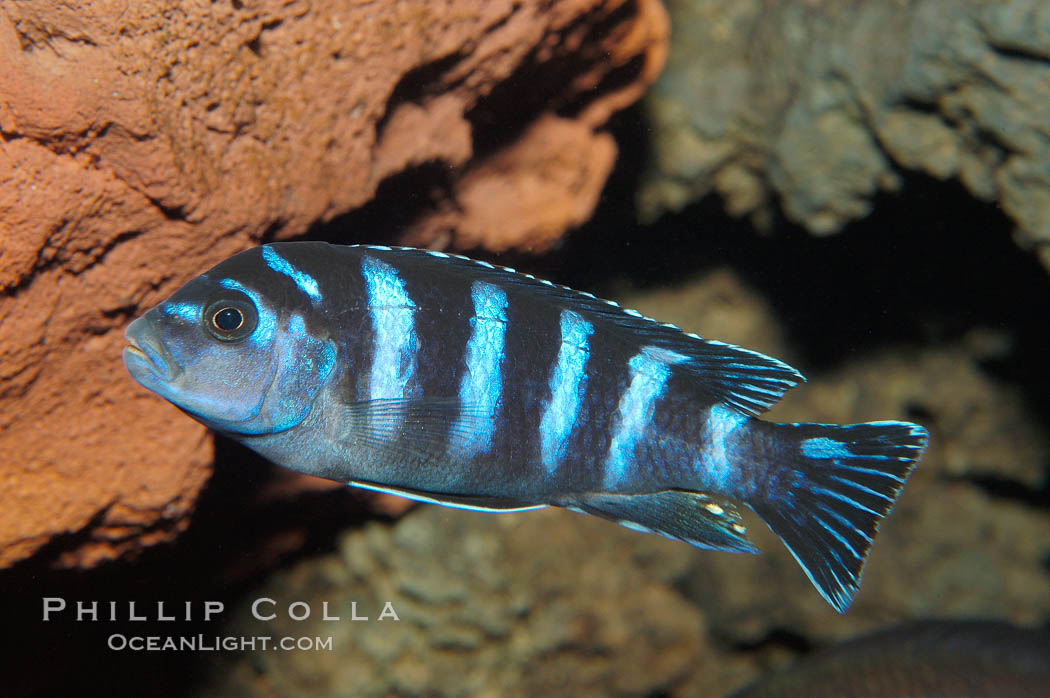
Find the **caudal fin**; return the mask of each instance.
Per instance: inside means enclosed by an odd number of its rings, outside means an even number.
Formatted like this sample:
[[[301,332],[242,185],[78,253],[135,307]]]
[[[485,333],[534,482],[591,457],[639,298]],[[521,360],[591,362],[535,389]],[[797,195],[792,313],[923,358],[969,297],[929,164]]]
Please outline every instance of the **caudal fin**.
[[[781,460],[761,501],[750,502],[753,509],[781,539],[823,597],[840,613],[847,609],[859,587],[864,565],[882,518],[888,514],[928,441],[927,431],[921,426],[904,422],[885,421],[843,426],[818,424],[776,425],[784,436],[783,448],[794,456]]]

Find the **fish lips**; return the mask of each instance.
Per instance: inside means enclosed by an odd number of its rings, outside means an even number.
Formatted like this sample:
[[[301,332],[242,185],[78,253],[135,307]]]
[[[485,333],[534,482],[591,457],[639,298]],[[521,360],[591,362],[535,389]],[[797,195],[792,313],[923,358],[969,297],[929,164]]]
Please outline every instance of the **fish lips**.
[[[163,383],[170,383],[182,372],[162,342],[156,336],[147,317],[143,316],[133,321],[125,331],[125,339],[128,344],[124,349],[122,357],[126,368],[137,381],[149,387],[148,383],[159,381]]]

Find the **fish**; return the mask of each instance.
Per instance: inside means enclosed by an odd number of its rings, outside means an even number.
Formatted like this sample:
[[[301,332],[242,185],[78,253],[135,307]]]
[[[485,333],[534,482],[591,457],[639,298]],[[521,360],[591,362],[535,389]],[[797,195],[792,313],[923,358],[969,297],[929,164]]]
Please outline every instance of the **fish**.
[[[761,678],[754,684],[731,694],[732,698],[788,698],[796,696],[815,698],[859,698],[953,696],[972,698],[1028,697],[1035,698],[1050,695],[1050,629],[1016,626],[1002,621],[980,620],[942,620],[928,619],[887,628],[818,651],[801,659],[796,665]]]
[[[748,506],[780,538],[822,597],[840,613],[852,603],[880,521],[888,514],[928,442],[927,429],[905,421],[882,421],[849,425],[769,422],[758,417],[805,378],[797,370],[773,357],[683,331],[607,300],[491,263],[435,250],[303,241],[275,243],[245,250],[216,265],[128,325],[122,361],[135,380],[203,424],[285,468],[357,487],[442,505],[491,512],[513,512],[552,506],[597,516],[640,532],[655,533],[709,550],[756,554],[739,510]]]

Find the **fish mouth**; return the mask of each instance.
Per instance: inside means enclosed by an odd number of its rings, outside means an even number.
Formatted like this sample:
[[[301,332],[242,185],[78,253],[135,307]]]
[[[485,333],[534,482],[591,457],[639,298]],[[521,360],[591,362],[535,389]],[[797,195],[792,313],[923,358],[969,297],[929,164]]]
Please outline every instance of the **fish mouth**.
[[[144,368],[154,377],[164,382],[170,382],[177,376],[180,371],[163,344],[152,333],[145,317],[136,320],[129,325],[125,333],[125,339],[127,343],[123,351],[123,358],[125,365],[134,377],[138,380]]]

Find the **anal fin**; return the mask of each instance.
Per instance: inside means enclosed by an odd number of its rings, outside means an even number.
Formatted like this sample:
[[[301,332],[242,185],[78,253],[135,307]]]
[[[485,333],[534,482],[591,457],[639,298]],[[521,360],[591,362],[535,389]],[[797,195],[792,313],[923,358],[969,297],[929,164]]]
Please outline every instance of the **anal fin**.
[[[746,531],[739,513],[732,504],[703,493],[681,490],[667,490],[654,493],[630,495],[601,493],[588,494],[565,506],[613,521],[633,530],[655,533],[689,543],[699,548],[722,551],[756,553],[760,551],[746,538]]]

